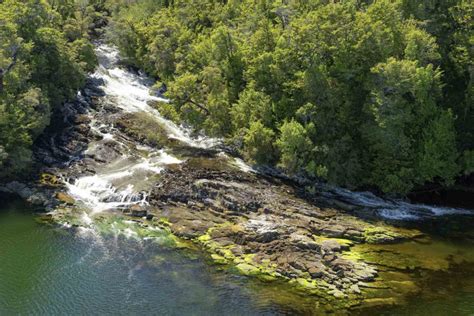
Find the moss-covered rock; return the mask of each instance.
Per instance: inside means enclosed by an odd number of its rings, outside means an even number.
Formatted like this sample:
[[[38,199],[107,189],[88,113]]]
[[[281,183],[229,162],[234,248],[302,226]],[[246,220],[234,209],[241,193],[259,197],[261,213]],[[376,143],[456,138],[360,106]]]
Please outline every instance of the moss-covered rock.
[[[40,175],[39,184],[42,186],[54,188],[60,187],[63,185],[63,181],[57,176],[53,174],[47,173],[43,173]]]

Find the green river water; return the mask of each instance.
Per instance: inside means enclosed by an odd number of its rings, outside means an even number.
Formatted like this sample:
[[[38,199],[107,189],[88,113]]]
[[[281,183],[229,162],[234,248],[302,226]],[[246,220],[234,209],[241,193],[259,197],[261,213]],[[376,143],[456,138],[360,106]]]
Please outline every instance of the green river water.
[[[238,314],[242,315],[258,313],[267,314],[276,314],[292,311],[273,304],[259,305],[259,301],[253,299],[254,293],[250,286],[245,286],[245,280],[236,276],[216,272],[197,256],[190,256],[175,250],[161,248],[150,242],[124,238],[113,239],[80,232],[73,233],[64,229],[55,229],[37,222],[21,203],[13,203],[3,207],[0,212],[0,315],[138,315],[183,315],[188,314],[201,315]]]
[[[219,270],[214,266],[207,264],[204,257],[195,252],[191,253],[164,247],[152,241],[121,236],[107,237],[90,232],[51,227],[37,222],[34,215],[21,202],[13,202],[0,206],[0,315],[273,315],[320,314],[315,297],[299,297],[275,285],[265,284]],[[345,312],[350,314],[373,315],[474,315],[474,282],[473,267],[463,267],[459,269],[427,277],[425,288],[420,296],[411,298],[406,305],[394,308],[372,309]],[[461,247],[460,252],[470,248]]]

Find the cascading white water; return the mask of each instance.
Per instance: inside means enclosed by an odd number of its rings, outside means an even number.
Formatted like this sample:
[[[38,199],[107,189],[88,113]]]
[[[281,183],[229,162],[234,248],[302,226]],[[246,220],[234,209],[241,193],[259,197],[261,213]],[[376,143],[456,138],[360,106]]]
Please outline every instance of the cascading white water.
[[[70,181],[66,185],[70,195],[82,202],[94,213],[110,209],[118,209],[134,205],[146,205],[147,192],[143,188],[144,182],[163,171],[167,165],[178,164],[183,162],[163,151],[146,146],[137,146],[137,152],[113,160],[99,172],[93,175],[83,177]],[[159,112],[147,103],[151,101],[168,102],[168,100],[150,95],[148,81],[145,76],[135,74],[119,67],[119,54],[115,48],[105,45],[99,45],[96,50],[100,65],[92,77],[103,82],[102,90],[106,93],[103,101],[125,112],[144,112],[149,114],[160,123],[168,134],[169,138],[175,139],[191,147],[204,148],[209,148],[218,144],[218,140],[206,137],[194,138],[190,137],[190,131],[171,122],[162,117]],[[91,143],[85,154],[92,154],[110,142],[114,142],[118,147],[127,148],[129,147],[116,136],[117,131],[94,118],[90,124],[92,132],[101,136],[101,140]]]
[[[169,138],[177,140],[193,147],[204,148],[209,148],[218,144],[219,140],[212,138],[204,137],[194,138],[190,136],[191,130],[178,126],[172,122],[162,117],[159,112],[148,104],[150,101],[165,102],[169,102],[169,100],[150,95],[150,90],[148,84],[149,80],[143,75],[137,75],[118,66],[118,53],[116,49],[110,46],[104,45],[100,45],[96,51],[99,59],[100,65],[93,77],[104,80],[103,89],[109,99],[112,101],[113,105],[125,111],[132,112],[143,112],[151,114],[167,131]]]
[[[103,211],[109,209],[114,209],[121,208],[133,205],[147,205],[146,192],[136,190],[132,180],[138,177],[135,181],[141,182],[146,180],[148,176],[160,173],[168,165],[181,163],[180,160],[160,150],[155,153],[150,154],[150,157],[143,157],[136,161],[111,170],[105,170],[101,173],[90,176],[86,176],[66,184],[69,192],[72,196],[86,204],[94,213]],[[121,164],[116,162],[117,166]]]

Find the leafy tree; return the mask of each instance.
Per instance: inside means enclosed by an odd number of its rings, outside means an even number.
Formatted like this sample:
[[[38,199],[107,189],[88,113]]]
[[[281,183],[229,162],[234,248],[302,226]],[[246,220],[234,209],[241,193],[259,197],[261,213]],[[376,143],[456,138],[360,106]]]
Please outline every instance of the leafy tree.
[[[271,97],[262,92],[257,91],[250,87],[249,87],[240,94],[238,102],[231,108],[232,118],[232,122],[236,130],[249,127],[252,122],[261,121],[264,126],[269,127],[273,127],[273,118]]]
[[[293,120],[282,124],[280,131],[280,136],[276,142],[276,146],[280,152],[280,160],[279,164],[289,172],[294,173],[305,167],[307,162],[307,154],[312,146],[311,142],[307,137],[304,127],[299,123]]]
[[[374,125],[368,127],[367,140],[370,144],[373,168],[372,181],[385,191],[406,192],[412,189],[414,185],[430,181],[438,177],[445,181],[451,181],[456,174],[456,158],[455,135],[453,127],[453,117],[437,106],[436,102],[441,92],[441,73],[431,65],[425,67],[419,66],[417,61],[398,60],[391,58],[386,63],[382,63],[373,68],[374,77],[371,85],[372,97],[367,109],[374,115]]]
[[[274,149],[273,145],[275,134],[272,130],[266,127],[259,121],[253,121],[250,125],[248,130],[244,138],[244,153],[247,159],[258,164],[268,164],[273,162],[275,158],[274,155]]]
[[[0,2],[0,166],[1,164],[0,176],[14,176],[26,171],[31,164],[31,147],[33,143],[50,122],[51,111],[75,95],[77,91],[84,83],[86,72],[93,70],[97,64],[92,45],[89,41],[87,31],[80,32],[72,36],[67,35],[68,31],[66,26],[71,22],[81,5],[87,5],[85,1],[38,1],[32,0],[22,1],[6,0]],[[93,12],[89,6],[87,15]]]

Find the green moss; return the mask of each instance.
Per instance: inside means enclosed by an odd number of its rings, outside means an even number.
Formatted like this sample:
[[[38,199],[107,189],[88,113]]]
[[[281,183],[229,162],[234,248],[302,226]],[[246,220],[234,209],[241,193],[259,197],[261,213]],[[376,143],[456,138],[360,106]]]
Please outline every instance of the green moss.
[[[159,224],[165,226],[169,226],[167,227],[171,226],[171,223],[170,223],[168,218],[164,217],[161,217],[158,222]]]
[[[162,124],[153,118],[150,114],[146,113],[127,113],[117,121],[117,126],[126,133],[136,139],[151,145],[160,147],[168,145],[171,146],[178,141],[169,138],[167,134],[166,129]]]
[[[381,227],[368,227],[370,228],[366,228],[363,234],[365,241],[372,244],[383,243],[393,242],[402,239],[403,237],[399,234],[393,231],[388,230]]]
[[[293,280],[289,283],[293,283],[296,284],[300,287],[304,289],[311,289],[313,290],[317,288],[317,284],[315,280],[310,280],[303,278],[298,278]]]
[[[250,275],[256,275],[260,274],[260,270],[256,267],[253,265],[246,263],[240,263],[235,266],[236,268],[241,274],[249,276]]]
[[[362,306],[367,308],[368,307],[387,306],[401,304],[394,298],[371,298],[369,299],[365,299],[362,304]]]
[[[59,178],[55,175],[47,173],[43,173],[40,177],[39,182],[40,185],[50,187],[58,187],[62,186],[63,183],[60,178]]]
[[[206,235],[203,235],[197,238],[198,241],[202,243],[205,243],[211,240],[211,238],[209,234],[204,234]]]
[[[232,253],[231,248],[233,248],[233,246],[229,246],[226,248],[222,248],[218,249],[219,254],[221,254],[224,258],[228,260],[231,260],[235,259],[235,255]]]
[[[327,237],[323,236],[313,235],[314,240],[319,244],[327,240],[332,240],[337,242],[342,246],[348,248],[354,245],[354,242],[350,240],[341,238],[335,238]]]
[[[218,264],[227,264],[228,262],[225,258],[217,254],[211,254],[211,257],[214,262]]]

